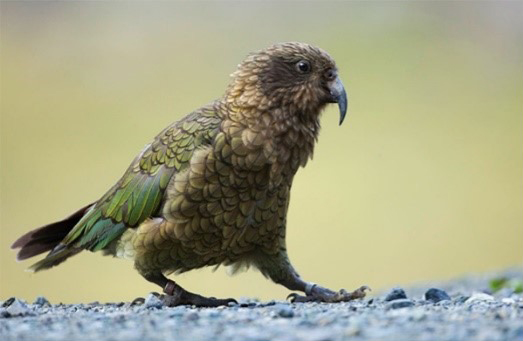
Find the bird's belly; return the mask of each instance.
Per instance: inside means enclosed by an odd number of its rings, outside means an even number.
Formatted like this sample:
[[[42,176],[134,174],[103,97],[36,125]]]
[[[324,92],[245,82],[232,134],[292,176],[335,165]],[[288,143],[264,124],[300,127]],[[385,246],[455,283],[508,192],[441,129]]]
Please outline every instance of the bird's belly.
[[[121,258],[133,259],[145,268],[158,268],[164,271],[182,272],[201,267],[220,264],[229,265],[240,262],[248,263],[250,255],[261,249],[265,252],[273,253],[277,251],[284,236],[285,232],[281,217],[283,213],[278,202],[277,194],[265,198],[269,200],[239,200],[247,198],[241,194],[233,198],[220,200],[220,210],[211,211],[209,208],[215,207],[217,201],[202,201],[197,206],[197,214],[179,219],[174,219],[165,217],[152,219],[145,222],[136,229],[130,229],[125,232],[117,243],[115,255]]]
[[[216,159],[209,150],[201,150],[194,156],[188,169],[176,175],[169,184],[166,198],[159,221],[145,224],[139,228],[143,237],[136,236],[134,245],[142,250],[139,257],[146,258],[154,258],[154,262],[175,271],[184,271],[208,265],[233,263],[244,258],[254,251],[261,248],[269,252],[278,248],[284,236],[284,223],[290,185],[270,186],[270,167],[262,168],[255,171],[246,171],[232,166],[233,162],[222,162]]]
[[[136,261],[146,268],[158,268],[163,271],[182,272],[201,267],[221,264],[230,265],[239,262],[248,263],[249,255],[260,249],[269,251],[277,249],[282,232],[277,232],[277,214],[265,215],[265,219],[260,222],[246,218],[239,218],[239,214],[235,214],[237,219],[228,221],[232,216],[225,211],[221,214],[217,214],[208,218],[196,216],[189,218],[183,222],[172,222],[168,220],[157,218],[141,225],[133,237],[132,247],[123,243],[119,254],[128,255],[132,253]],[[205,219],[209,219],[209,224],[201,222]]]
[[[265,196],[263,200],[256,200],[255,196],[251,197],[241,193],[239,193],[217,200],[203,200],[196,204],[192,202],[186,203],[182,202],[179,206],[194,205],[194,214],[186,215],[183,219],[175,218],[168,218],[169,223],[165,229],[170,239],[176,244],[175,248],[181,251],[181,257],[186,257],[182,253],[191,254],[191,258],[200,259],[205,265],[232,262],[257,248],[270,248],[275,247],[275,242],[278,238],[279,234],[277,230],[279,219],[276,196],[269,197]]]

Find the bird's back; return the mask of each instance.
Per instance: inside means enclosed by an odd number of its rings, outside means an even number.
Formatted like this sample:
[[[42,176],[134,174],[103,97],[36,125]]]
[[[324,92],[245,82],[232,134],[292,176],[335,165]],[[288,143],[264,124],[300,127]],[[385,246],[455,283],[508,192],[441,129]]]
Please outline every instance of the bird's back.
[[[120,180],[103,196],[86,210],[79,220],[74,221],[74,225],[69,226],[67,233],[45,258],[30,268],[35,271],[49,268],[62,262],[69,257],[84,249],[95,251],[106,249],[128,229],[134,229],[146,220],[159,215],[164,202],[166,189],[173,175],[182,171],[187,168],[195,151],[204,146],[211,143],[219,128],[221,121],[220,105],[216,102],[193,112],[165,129],[136,157]]]

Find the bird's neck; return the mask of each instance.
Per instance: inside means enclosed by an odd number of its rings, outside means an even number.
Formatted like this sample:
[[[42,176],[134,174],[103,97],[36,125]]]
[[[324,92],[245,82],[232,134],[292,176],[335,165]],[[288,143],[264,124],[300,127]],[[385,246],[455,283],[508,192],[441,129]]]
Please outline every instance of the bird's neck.
[[[314,147],[320,129],[319,116],[321,109],[305,113],[296,111],[286,106],[272,107],[261,111],[259,107],[241,106],[233,102],[225,102],[227,109],[227,115],[222,127],[231,137],[236,134],[241,136],[242,143],[250,153],[255,154],[259,153],[265,164],[271,166],[271,177],[277,180],[283,177],[287,180],[291,180],[298,169],[306,164],[313,154]]]

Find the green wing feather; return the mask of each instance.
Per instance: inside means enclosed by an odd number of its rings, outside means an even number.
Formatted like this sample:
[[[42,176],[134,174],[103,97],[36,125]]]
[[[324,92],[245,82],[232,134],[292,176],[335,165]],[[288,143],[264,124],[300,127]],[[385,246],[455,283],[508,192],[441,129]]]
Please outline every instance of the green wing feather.
[[[108,191],[85,215],[68,234],[55,250],[50,253],[46,258],[32,266],[32,270],[38,270],[52,266],[82,249],[87,249],[93,251],[104,249],[109,243],[117,238],[128,228],[137,227],[148,218],[156,216],[161,208],[165,191],[172,176],[187,167],[195,150],[203,145],[211,144],[218,131],[221,120],[217,111],[211,108],[207,108],[193,113],[163,130],[155,139],[133,162],[119,182]]]

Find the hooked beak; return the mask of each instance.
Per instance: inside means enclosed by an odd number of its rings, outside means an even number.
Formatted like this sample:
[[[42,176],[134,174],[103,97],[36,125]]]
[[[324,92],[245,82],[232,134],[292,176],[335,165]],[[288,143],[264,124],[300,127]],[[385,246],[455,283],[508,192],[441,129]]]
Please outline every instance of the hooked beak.
[[[331,98],[330,97],[331,103],[338,103],[340,114],[340,119],[339,124],[342,124],[346,115],[348,101],[346,92],[342,82],[337,76],[335,79],[331,81],[328,87]]]

